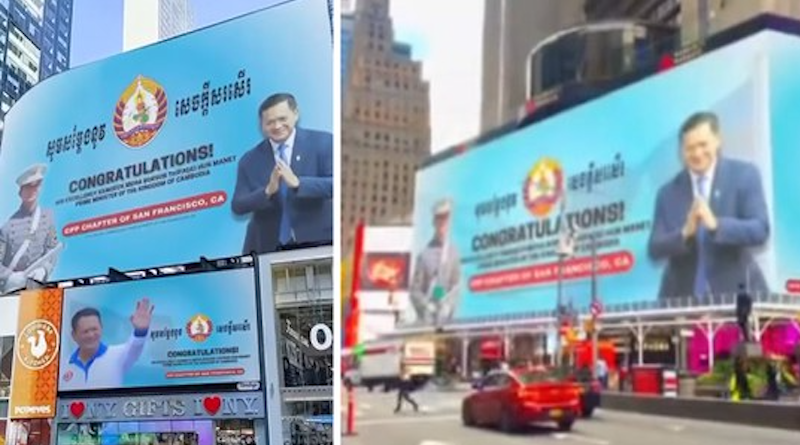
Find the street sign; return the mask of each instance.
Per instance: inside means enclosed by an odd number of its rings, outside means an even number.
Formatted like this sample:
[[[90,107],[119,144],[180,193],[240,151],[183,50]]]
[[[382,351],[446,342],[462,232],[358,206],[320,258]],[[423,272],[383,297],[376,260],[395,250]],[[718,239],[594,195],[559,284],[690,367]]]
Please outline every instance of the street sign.
[[[575,248],[575,234],[570,230],[566,230],[568,231],[564,231],[560,234],[558,246],[558,254],[564,257],[568,258],[573,256]]]
[[[256,381],[249,381],[247,382],[241,382],[237,383],[237,390],[240,391],[256,391],[260,389],[260,382]]]
[[[596,318],[597,317],[602,314],[603,309],[602,304],[600,301],[595,301],[591,303],[591,308],[590,308],[592,316]]]

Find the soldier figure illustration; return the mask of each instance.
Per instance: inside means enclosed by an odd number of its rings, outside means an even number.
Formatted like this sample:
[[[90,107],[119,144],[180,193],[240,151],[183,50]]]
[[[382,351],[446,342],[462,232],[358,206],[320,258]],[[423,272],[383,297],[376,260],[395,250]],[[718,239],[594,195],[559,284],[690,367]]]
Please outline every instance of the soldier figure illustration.
[[[62,246],[58,240],[54,217],[52,210],[42,208],[39,204],[39,195],[47,167],[43,165],[33,165],[18,177],[16,182],[19,187],[20,207],[0,229],[0,292],[6,293],[25,288],[28,278],[42,282],[47,281],[55,266]]]
[[[421,323],[438,325],[450,321],[453,317],[460,301],[459,296],[460,272],[460,259],[457,251],[450,240],[450,221],[452,209],[452,203],[448,200],[442,200],[434,206],[434,235],[432,239],[416,259],[410,292],[410,298],[416,320]]]

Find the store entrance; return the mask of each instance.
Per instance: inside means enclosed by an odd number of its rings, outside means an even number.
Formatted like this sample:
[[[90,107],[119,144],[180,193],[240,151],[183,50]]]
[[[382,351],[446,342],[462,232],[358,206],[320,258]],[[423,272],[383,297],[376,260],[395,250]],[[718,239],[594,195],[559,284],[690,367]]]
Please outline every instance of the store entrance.
[[[231,419],[215,421],[209,420],[128,422],[113,422],[70,424],[61,424],[58,428],[57,445],[256,445],[255,431],[252,420]]]

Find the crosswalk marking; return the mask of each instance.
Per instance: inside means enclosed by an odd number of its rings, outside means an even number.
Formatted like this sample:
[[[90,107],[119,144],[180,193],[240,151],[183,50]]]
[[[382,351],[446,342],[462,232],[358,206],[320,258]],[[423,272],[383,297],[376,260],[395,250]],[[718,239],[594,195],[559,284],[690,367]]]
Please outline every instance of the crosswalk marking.
[[[407,416],[397,416],[389,418],[375,419],[366,419],[358,422],[357,427],[373,426],[394,424],[417,423],[425,423],[430,422],[434,423],[446,421],[452,421],[460,419],[460,416],[451,415],[427,416],[418,416],[411,415]]]
[[[590,437],[578,435],[568,434],[563,434],[563,438],[559,438],[560,440],[567,439],[572,440],[578,442],[586,443],[594,445],[610,445],[611,442],[601,439]]]

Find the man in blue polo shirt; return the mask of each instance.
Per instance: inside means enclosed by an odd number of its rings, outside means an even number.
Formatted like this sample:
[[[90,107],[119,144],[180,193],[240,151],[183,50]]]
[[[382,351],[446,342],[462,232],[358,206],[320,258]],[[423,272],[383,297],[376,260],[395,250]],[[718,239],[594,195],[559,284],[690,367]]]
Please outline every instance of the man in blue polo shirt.
[[[149,299],[145,298],[137,303],[136,308],[130,319],[133,329],[132,337],[124,344],[108,346],[102,342],[102,321],[99,311],[94,308],[84,308],[74,314],[71,321],[72,336],[78,348],[72,355],[62,371],[59,389],[63,391],[109,388],[118,388],[122,386],[124,376],[138,359],[142,353],[151,322],[154,306],[150,305]]]

